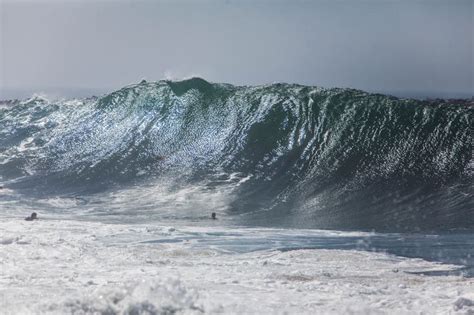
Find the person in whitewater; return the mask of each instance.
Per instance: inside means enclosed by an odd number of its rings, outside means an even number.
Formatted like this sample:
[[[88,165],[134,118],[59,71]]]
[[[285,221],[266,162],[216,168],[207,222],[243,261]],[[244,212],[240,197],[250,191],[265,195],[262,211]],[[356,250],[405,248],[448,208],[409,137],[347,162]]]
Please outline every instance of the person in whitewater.
[[[28,217],[24,219],[27,221],[32,221],[38,219],[37,217],[37,213],[35,212],[34,212]]]
[[[213,220],[217,220],[216,213],[214,212],[212,212],[211,217]]]

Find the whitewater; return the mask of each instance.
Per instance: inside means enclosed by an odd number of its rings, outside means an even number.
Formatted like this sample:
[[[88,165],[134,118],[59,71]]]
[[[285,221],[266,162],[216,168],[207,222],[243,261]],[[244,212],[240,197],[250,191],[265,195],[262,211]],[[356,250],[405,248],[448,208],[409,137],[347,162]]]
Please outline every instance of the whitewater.
[[[330,89],[289,84],[245,86],[211,83],[197,77],[182,81],[139,82],[103,96],[68,100],[51,100],[43,96],[0,102],[0,308],[4,314],[365,314],[474,314],[474,223],[472,131],[474,108],[471,100],[412,100],[342,88]],[[38,213],[39,220],[24,221],[31,212]]]

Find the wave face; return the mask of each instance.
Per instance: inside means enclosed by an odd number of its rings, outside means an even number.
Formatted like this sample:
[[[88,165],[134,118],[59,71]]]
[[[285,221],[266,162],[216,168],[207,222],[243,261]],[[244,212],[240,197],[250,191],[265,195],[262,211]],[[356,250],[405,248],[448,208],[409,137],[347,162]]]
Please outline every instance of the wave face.
[[[166,199],[168,203],[176,201],[176,192],[197,187],[195,197],[211,192],[224,192],[227,197],[220,202],[206,202],[192,207],[200,207],[207,213],[215,208],[223,215],[234,218],[240,224],[313,228],[362,229],[401,231],[474,229],[472,130],[474,107],[468,104],[453,104],[442,101],[431,102],[401,99],[349,89],[328,89],[286,84],[246,87],[210,83],[198,78],[177,82],[163,81],[133,85],[99,98],[51,102],[41,98],[11,102],[0,107],[0,179],[5,186],[24,196],[89,196],[132,189],[134,198],[129,198],[120,206],[138,210],[144,207],[142,193],[147,190],[146,208],[158,212],[162,207],[158,204]],[[150,193],[151,188],[167,186],[166,190],[154,190]],[[170,211],[185,211],[176,205]]]

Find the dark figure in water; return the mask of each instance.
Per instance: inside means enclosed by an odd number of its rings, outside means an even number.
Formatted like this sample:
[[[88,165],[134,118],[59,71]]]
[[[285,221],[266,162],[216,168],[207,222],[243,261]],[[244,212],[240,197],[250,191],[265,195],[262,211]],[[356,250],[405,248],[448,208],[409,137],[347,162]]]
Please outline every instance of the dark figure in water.
[[[33,212],[29,217],[25,218],[26,221],[32,221],[37,219],[37,213]]]
[[[214,211],[211,215],[211,217],[214,221],[215,220],[217,219],[216,214]]]

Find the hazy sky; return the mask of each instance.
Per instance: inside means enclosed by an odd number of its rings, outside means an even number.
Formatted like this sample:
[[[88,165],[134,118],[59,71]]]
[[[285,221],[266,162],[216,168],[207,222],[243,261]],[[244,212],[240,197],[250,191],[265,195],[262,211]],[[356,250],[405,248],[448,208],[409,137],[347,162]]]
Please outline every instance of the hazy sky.
[[[0,0],[0,98],[24,97],[35,91],[44,91],[72,96],[79,94],[90,94],[113,90],[142,79],[155,80],[166,78],[178,79],[193,76],[200,76],[210,81],[240,84],[258,84],[276,82],[287,82],[330,87],[350,87],[373,91],[387,92],[398,95],[413,94],[436,96],[465,96],[473,94],[473,49],[473,0],[316,0],[312,1],[296,0],[221,0],[91,1],[37,1]]]

